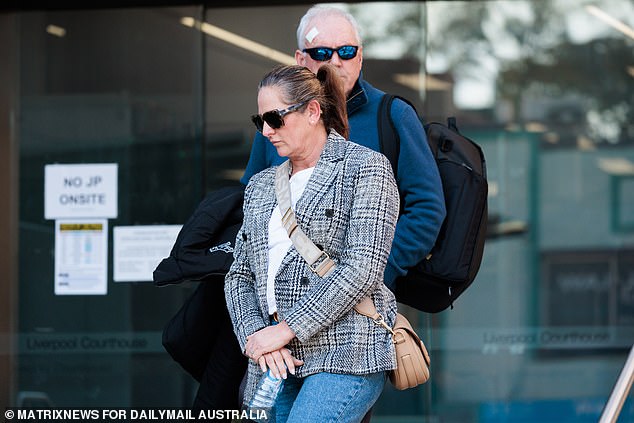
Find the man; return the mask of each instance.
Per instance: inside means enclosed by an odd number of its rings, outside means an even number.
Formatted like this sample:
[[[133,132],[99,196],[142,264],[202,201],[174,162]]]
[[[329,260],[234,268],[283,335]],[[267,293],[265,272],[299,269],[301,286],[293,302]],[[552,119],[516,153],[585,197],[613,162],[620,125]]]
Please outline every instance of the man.
[[[391,113],[401,140],[396,179],[401,196],[402,209],[384,276],[385,283],[392,291],[396,290],[395,281],[397,277],[405,275],[408,268],[416,264],[428,254],[433,246],[445,215],[444,199],[440,177],[433,157],[426,141],[424,129],[414,110],[399,99],[393,102]],[[297,30],[298,49],[294,52],[297,64],[305,66],[315,73],[319,67],[326,63],[334,65],[344,82],[347,98],[347,107],[350,129],[350,140],[380,152],[377,116],[379,104],[384,93],[372,86],[362,78],[363,48],[356,20],[343,10],[328,6],[313,6],[302,18]],[[241,180],[245,185],[254,174],[270,166],[279,164],[285,160],[278,156],[274,147],[259,131],[254,140],[247,168]]]

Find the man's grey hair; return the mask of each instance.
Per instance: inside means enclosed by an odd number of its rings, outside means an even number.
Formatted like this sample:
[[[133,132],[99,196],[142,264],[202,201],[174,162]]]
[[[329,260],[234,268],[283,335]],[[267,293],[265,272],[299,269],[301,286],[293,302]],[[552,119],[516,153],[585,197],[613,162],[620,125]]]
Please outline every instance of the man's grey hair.
[[[354,31],[358,46],[362,46],[362,41],[359,26],[355,18],[345,10],[331,6],[325,5],[315,5],[308,10],[300,20],[297,30],[297,44],[299,50],[303,50],[306,45],[306,41],[305,37],[310,28],[307,27],[316,20],[326,19],[333,16],[341,17],[347,20],[351,25]]]

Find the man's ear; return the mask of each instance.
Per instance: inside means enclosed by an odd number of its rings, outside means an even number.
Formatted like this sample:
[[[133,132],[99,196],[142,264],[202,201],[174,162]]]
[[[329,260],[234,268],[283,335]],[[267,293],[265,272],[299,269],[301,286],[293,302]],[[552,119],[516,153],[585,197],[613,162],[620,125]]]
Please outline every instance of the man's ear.
[[[298,48],[295,52],[295,59],[297,64],[301,66],[305,66],[305,56],[302,51],[301,52]]]

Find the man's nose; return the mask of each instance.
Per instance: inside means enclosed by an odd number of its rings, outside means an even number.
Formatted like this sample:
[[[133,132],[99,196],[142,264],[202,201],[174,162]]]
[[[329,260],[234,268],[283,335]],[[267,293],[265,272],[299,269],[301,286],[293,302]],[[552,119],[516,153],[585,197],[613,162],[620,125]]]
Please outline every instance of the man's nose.
[[[342,62],[337,52],[335,51],[331,57],[330,61],[329,62],[334,65],[337,66],[341,66]]]

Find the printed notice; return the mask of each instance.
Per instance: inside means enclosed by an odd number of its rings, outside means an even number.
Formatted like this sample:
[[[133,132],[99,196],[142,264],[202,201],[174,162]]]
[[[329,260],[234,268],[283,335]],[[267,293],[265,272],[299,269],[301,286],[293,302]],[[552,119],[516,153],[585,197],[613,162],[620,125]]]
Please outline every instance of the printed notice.
[[[118,164],[53,164],[45,166],[45,219],[100,218],[116,218],[118,214]]]
[[[130,282],[153,281],[153,272],[162,259],[168,257],[180,230],[183,225],[151,225],[139,226],[118,226],[113,228],[113,258],[114,262],[113,277],[114,282]]]
[[[108,240],[107,219],[75,219],[73,220],[56,220],[55,227],[55,295],[105,295],[107,291],[107,262]]]

